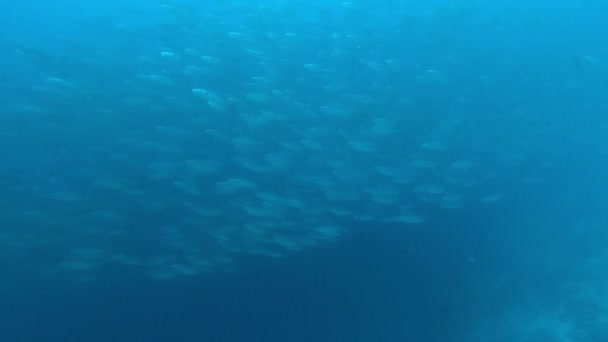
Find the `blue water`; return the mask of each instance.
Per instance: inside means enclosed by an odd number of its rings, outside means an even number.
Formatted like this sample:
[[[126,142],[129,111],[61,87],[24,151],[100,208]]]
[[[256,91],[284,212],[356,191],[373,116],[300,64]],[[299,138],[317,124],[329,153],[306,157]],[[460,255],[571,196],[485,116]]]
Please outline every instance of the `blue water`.
[[[608,341],[608,239],[607,226],[608,106],[608,6],[600,1],[410,1],[220,1],[205,3],[178,1],[30,1],[0,4],[0,162],[0,341],[344,341],[567,342]]]

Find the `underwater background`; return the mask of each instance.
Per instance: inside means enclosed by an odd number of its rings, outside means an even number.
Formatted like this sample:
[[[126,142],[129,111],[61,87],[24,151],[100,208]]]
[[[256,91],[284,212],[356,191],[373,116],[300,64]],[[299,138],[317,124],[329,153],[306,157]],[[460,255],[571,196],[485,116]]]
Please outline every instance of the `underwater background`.
[[[269,1],[67,1],[0,2],[0,341],[346,341],[567,342],[608,341],[608,18],[608,4],[601,1],[431,0]]]

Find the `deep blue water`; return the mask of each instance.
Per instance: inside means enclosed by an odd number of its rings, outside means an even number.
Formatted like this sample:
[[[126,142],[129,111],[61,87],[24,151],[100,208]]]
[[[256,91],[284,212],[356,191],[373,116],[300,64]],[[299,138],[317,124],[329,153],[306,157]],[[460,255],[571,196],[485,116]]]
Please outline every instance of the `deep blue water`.
[[[218,1],[214,2],[110,1],[30,1],[0,4],[0,237],[0,341],[346,341],[567,342],[608,341],[608,239],[607,228],[608,104],[608,6],[600,1],[408,1]]]

